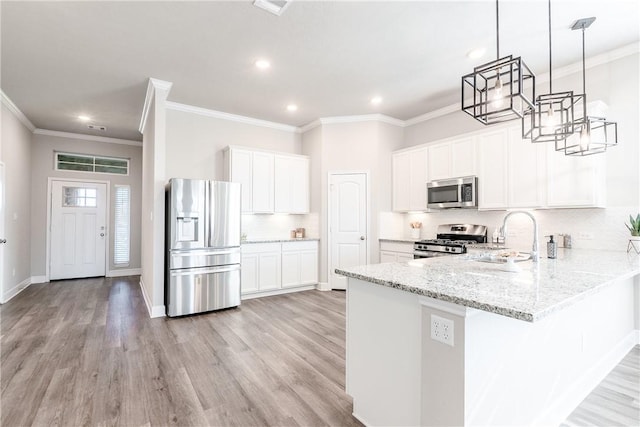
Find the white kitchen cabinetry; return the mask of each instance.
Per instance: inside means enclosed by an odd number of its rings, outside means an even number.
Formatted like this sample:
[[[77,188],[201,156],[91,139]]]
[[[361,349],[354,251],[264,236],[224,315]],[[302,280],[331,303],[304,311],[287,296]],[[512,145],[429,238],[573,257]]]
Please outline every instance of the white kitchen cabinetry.
[[[478,204],[479,209],[504,209],[508,208],[508,173],[507,169],[508,151],[508,131],[505,129],[485,133],[478,136],[477,146],[479,155],[478,184],[479,203]]]
[[[281,248],[279,243],[261,243],[257,244],[242,245],[241,250],[242,255],[241,260],[241,290],[242,294],[254,292],[273,290],[281,287]]]
[[[393,177],[392,181],[393,191],[393,210],[398,212],[417,211],[426,211],[427,153],[427,148],[416,149],[393,153],[392,158]]]
[[[241,249],[242,254],[241,267],[241,292],[243,296],[260,296],[260,294],[271,295],[284,292],[290,292],[292,288],[307,289],[318,283],[318,241],[295,241],[294,242],[272,243],[258,243],[242,244]]]
[[[269,153],[254,151],[253,156],[252,193],[253,212],[260,213],[274,213],[274,155]]]
[[[404,262],[414,260],[413,251],[413,243],[411,242],[404,243],[400,242],[380,241],[380,263],[393,262]]]
[[[508,179],[507,183],[508,191],[508,208],[535,208],[544,206],[546,202],[546,143],[533,143],[527,139],[522,139],[521,127],[508,129],[508,154],[507,159]]]
[[[289,213],[300,214],[309,212],[309,159],[305,157],[279,155],[275,155],[274,160],[274,211],[277,213]]]
[[[428,147],[428,181],[476,175],[476,144],[473,137],[467,137],[434,144]]]
[[[242,185],[241,193],[242,213],[253,211],[253,152],[248,150],[238,149],[230,149],[225,152],[225,164],[227,171],[226,176],[229,181],[239,183]]]
[[[292,287],[317,283],[318,271],[318,246],[317,241],[304,241],[300,242],[288,242],[282,243],[282,288]]]
[[[547,152],[547,167],[548,171],[547,192],[547,207],[605,207],[606,201],[606,164],[604,155],[586,156],[582,157],[574,156],[566,156],[561,152],[557,152],[550,143]]]

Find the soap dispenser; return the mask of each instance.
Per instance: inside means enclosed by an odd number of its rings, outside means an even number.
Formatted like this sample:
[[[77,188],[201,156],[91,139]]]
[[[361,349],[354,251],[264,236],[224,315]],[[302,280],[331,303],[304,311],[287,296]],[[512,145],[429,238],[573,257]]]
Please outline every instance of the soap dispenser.
[[[557,244],[554,240],[554,236],[553,235],[545,236],[545,237],[549,237],[550,239],[547,243],[547,257],[551,259],[555,259],[556,258],[557,248]]]

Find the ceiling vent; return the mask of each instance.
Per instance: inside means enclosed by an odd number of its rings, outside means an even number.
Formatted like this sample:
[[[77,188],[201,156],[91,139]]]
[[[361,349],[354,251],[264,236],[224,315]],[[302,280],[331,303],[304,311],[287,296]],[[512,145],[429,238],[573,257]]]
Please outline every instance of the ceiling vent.
[[[90,124],[86,126],[91,130],[101,131],[105,131],[107,130],[106,126],[100,125],[96,125]]]
[[[275,15],[280,16],[285,10],[291,2],[291,0],[286,1],[272,0],[254,0],[253,5],[269,12]]]

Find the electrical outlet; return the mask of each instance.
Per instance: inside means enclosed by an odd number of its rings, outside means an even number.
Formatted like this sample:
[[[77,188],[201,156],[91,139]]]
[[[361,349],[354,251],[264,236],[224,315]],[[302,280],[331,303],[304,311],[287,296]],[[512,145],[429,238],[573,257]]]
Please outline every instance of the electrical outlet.
[[[578,235],[578,239],[587,240],[593,240],[594,238],[594,234],[591,232],[579,232]]]
[[[454,347],[454,324],[453,320],[448,319],[432,314],[431,317],[431,338],[435,340]]]

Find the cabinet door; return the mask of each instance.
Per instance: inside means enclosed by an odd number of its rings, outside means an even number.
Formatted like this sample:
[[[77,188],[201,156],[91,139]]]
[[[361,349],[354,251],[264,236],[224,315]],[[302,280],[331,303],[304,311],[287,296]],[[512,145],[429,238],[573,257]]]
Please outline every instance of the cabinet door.
[[[451,143],[442,143],[429,146],[428,149],[428,176],[430,181],[441,179],[446,179],[451,177]]]
[[[605,182],[604,171],[604,156],[587,156],[583,157],[567,156],[560,152],[556,152],[553,147],[549,147],[547,156],[548,170],[547,203],[549,207],[604,207]]]
[[[397,260],[397,256],[395,252],[381,251],[380,252],[380,263],[396,262]]]
[[[274,155],[269,153],[253,152],[253,165],[252,188],[252,196],[253,212],[268,213],[274,212]]]
[[[279,252],[272,252],[268,253],[259,253],[258,286],[260,291],[275,289],[281,288],[281,256]]]
[[[427,207],[426,191],[427,175],[427,148],[423,148],[409,153],[409,171],[410,175],[409,194],[409,209],[412,211],[425,211]]]
[[[308,251],[302,251],[300,254],[300,284],[303,285],[314,284],[318,283],[318,250],[310,250]]]
[[[398,262],[402,262],[413,261],[414,258],[412,254],[400,253],[398,253],[397,256],[397,260]]]
[[[292,188],[293,174],[291,157],[279,156],[275,155],[274,158],[274,211],[278,213],[292,213],[292,197],[293,199]]]
[[[253,169],[252,152],[244,150],[232,149],[230,151],[230,181],[240,183],[242,186],[241,192],[242,192],[241,200],[242,206],[242,212],[252,212],[253,208],[252,200],[253,182]]]
[[[479,154],[479,173],[478,177],[479,197],[479,209],[506,209],[508,206],[507,178],[508,180],[507,165],[508,148],[507,141],[507,130],[501,130],[482,135],[478,137],[477,149]]]
[[[300,259],[301,257],[299,252],[282,252],[282,288],[288,287],[297,286],[300,284],[300,276],[301,264]]]
[[[393,209],[394,211],[405,212],[411,210],[411,202],[410,198],[411,190],[411,156],[410,152],[392,153],[392,173]]]
[[[451,141],[451,177],[453,178],[467,176],[472,176],[477,174],[476,161],[476,146],[475,139],[472,137]]]
[[[243,294],[256,291],[258,290],[258,254],[243,254],[241,258],[241,293]]]
[[[531,208],[544,206],[545,202],[546,170],[546,143],[532,143],[531,140],[521,139],[521,128],[513,128],[509,130],[508,151],[508,208]]]
[[[292,157],[289,162],[290,166],[291,184],[291,194],[290,213],[300,214],[305,213],[309,213],[310,209],[310,198],[309,159],[300,157]]]

